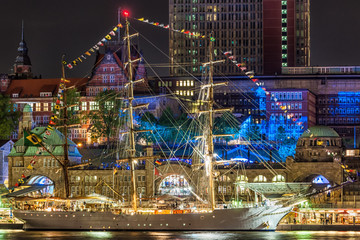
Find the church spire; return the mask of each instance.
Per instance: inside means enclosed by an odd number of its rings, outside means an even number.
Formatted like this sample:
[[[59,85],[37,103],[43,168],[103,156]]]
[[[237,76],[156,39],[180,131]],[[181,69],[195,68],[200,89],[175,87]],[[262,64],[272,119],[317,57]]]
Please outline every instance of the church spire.
[[[24,20],[22,20],[21,36],[21,40],[19,44],[18,50],[18,54],[15,60],[14,69],[14,74],[19,78],[28,78],[32,77],[31,68],[31,63],[30,59],[28,55],[28,49],[26,43],[24,39]]]
[[[22,32],[21,41],[24,42],[24,20],[22,20]]]

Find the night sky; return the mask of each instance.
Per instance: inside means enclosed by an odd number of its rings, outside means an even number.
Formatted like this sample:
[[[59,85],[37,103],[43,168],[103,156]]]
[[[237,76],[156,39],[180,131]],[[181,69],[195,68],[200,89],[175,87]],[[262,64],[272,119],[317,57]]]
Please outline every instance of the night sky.
[[[17,53],[17,49],[21,35],[21,19],[25,20],[25,37],[33,67],[33,73],[37,75],[41,74],[43,78],[55,78],[60,76],[61,72],[60,60],[62,54],[66,54],[66,59],[70,61],[82,54],[107,34],[117,22],[117,8],[122,7],[128,9],[133,17],[137,18],[144,17],[150,20],[168,24],[168,0],[138,0],[124,1],[106,0],[102,1],[86,0],[63,0],[59,1],[39,0],[0,0],[0,28],[1,32],[0,45],[0,73],[10,73]],[[360,4],[360,0],[311,0],[311,57],[312,65],[360,65],[360,19],[358,15]],[[168,54],[168,31],[139,22],[133,21],[132,26],[166,54]],[[159,51],[153,48],[151,44],[140,37],[137,42],[142,50],[145,58],[152,64],[168,62],[168,58]],[[68,77],[81,77],[88,76],[95,59],[90,58],[73,70],[67,71]],[[157,69],[162,76],[167,74],[166,68]],[[148,75],[153,75],[150,71]]]

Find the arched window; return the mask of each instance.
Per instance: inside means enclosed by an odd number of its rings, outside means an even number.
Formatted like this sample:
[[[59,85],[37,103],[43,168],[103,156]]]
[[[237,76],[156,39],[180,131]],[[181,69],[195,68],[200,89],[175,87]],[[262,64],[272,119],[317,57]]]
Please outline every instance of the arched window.
[[[272,182],[276,182],[274,183],[279,182],[285,182],[285,177],[281,175],[277,175],[273,177]]]
[[[223,175],[219,177],[219,181],[224,182],[230,182],[231,181],[230,177],[227,176],[227,175]]]
[[[257,175],[259,176],[255,177],[254,182],[267,182],[267,178],[266,177],[262,175]]]
[[[313,179],[312,183],[319,184],[326,184],[330,183],[324,176],[320,175],[319,175]]]
[[[241,175],[237,177],[236,181],[240,183],[247,183],[248,181],[248,177],[244,175]]]
[[[189,195],[191,194],[191,190],[190,186],[188,182],[184,177],[185,176],[177,175],[172,175],[165,177],[161,182],[159,188],[160,194],[164,195],[165,194],[173,195],[178,196]]]

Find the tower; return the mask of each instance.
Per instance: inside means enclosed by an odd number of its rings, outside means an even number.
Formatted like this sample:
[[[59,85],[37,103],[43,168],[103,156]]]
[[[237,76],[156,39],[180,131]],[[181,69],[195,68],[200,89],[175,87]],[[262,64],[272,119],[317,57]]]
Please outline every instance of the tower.
[[[22,21],[22,25],[21,40],[19,44],[18,50],[18,54],[15,60],[14,68],[14,72],[15,78],[25,79],[33,77],[32,76],[32,67],[30,59],[28,55],[28,49],[26,43],[24,39],[24,21]]]
[[[21,121],[19,121],[18,138],[19,139],[23,137],[23,133],[24,129],[28,130],[29,132],[32,128],[32,125],[33,119],[31,106],[27,104],[26,104],[23,109],[23,115]]]

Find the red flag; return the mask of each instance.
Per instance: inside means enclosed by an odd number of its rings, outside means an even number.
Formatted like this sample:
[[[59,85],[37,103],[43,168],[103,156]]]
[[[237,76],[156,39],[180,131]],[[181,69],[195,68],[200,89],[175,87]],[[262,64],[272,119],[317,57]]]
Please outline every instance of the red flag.
[[[56,125],[56,123],[51,120],[49,122],[50,125]]]
[[[15,187],[18,187],[20,185],[17,183],[15,183]]]
[[[25,178],[27,177],[23,174],[22,173],[21,178]]]
[[[154,174],[155,176],[159,176],[160,175],[158,170],[155,166],[154,170]]]

